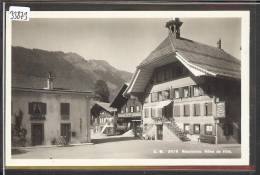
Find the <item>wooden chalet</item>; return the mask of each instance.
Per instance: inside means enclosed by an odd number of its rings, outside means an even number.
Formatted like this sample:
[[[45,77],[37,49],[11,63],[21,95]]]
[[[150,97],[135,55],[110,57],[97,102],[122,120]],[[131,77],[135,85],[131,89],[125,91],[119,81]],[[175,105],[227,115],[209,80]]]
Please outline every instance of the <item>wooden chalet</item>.
[[[128,130],[133,129],[134,133],[137,135],[140,129],[139,130],[141,123],[141,114],[142,116],[141,109],[141,104],[138,99],[137,97],[130,95],[123,96],[123,94],[127,88],[128,86],[129,85],[125,83],[121,88],[118,93],[113,100],[110,106],[117,109],[117,132],[121,134],[128,131]]]
[[[110,103],[107,103],[98,101],[94,101],[91,110],[91,125],[92,123],[93,134],[98,133],[100,134],[113,135],[115,134],[115,123],[116,123],[115,119],[116,113],[116,109],[111,107],[110,108]]]

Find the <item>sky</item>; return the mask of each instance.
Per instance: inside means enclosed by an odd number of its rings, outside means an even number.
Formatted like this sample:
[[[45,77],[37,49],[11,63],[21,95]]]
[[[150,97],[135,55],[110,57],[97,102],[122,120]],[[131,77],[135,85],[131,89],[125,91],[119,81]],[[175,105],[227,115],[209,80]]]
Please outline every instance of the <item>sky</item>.
[[[150,52],[154,50],[165,38],[168,34],[168,29],[164,26],[169,19],[165,18],[155,19],[122,19],[118,18],[110,19],[86,19],[32,19],[28,22],[13,21],[12,26],[12,46],[20,46],[28,48],[35,48],[52,51],[74,52],[82,56],[86,59],[95,59],[106,60],[113,66],[119,69],[131,72],[135,71],[137,65],[148,56]],[[218,39],[222,39],[222,48],[227,52],[240,60],[241,32],[241,20],[238,18],[181,18],[183,24],[180,30],[181,36],[192,40],[216,47]]]

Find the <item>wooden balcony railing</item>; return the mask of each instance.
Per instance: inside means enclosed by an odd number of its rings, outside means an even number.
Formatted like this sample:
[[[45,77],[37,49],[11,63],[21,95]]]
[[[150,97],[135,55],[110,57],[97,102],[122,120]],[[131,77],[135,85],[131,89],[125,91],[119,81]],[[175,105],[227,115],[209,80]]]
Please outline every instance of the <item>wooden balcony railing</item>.
[[[120,113],[119,112],[118,117],[126,118],[131,117],[141,117],[141,112],[135,112],[131,113]]]

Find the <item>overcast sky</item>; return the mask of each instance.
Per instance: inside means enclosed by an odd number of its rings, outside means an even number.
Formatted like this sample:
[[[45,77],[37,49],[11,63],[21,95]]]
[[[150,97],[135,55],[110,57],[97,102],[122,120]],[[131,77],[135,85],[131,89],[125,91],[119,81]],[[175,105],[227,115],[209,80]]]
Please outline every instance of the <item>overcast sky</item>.
[[[133,72],[139,63],[148,56],[148,54],[160,44],[168,34],[168,31],[165,27],[165,23],[170,19],[30,19],[30,22],[13,22],[12,31],[12,46],[20,46],[28,48],[35,48],[54,51],[74,52],[82,56],[86,59],[98,59],[107,60],[113,66],[122,70]],[[222,38],[222,48],[229,53],[240,60],[241,30],[241,22],[239,18],[227,18],[223,19],[213,18],[195,18],[191,19],[186,18],[182,18],[183,24],[181,28],[181,36],[193,40],[213,46],[216,46],[217,39]]]

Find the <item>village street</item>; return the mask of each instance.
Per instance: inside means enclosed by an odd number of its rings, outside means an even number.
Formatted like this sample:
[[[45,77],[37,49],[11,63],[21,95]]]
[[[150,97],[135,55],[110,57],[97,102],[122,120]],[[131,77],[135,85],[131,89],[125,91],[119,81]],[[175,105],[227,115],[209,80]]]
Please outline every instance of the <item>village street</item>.
[[[240,145],[236,144],[220,144],[218,145],[202,143],[194,142],[181,142],[171,141],[139,140],[132,137],[108,137],[110,138],[105,138],[95,139],[91,141],[95,144],[87,145],[82,145],[59,147],[55,146],[51,147],[39,147],[29,148],[21,150],[17,153],[12,155],[12,158],[19,159],[62,159],[66,158],[73,159],[92,159],[96,158],[99,159],[106,158],[104,159],[121,158],[125,159],[138,158],[240,158]]]

